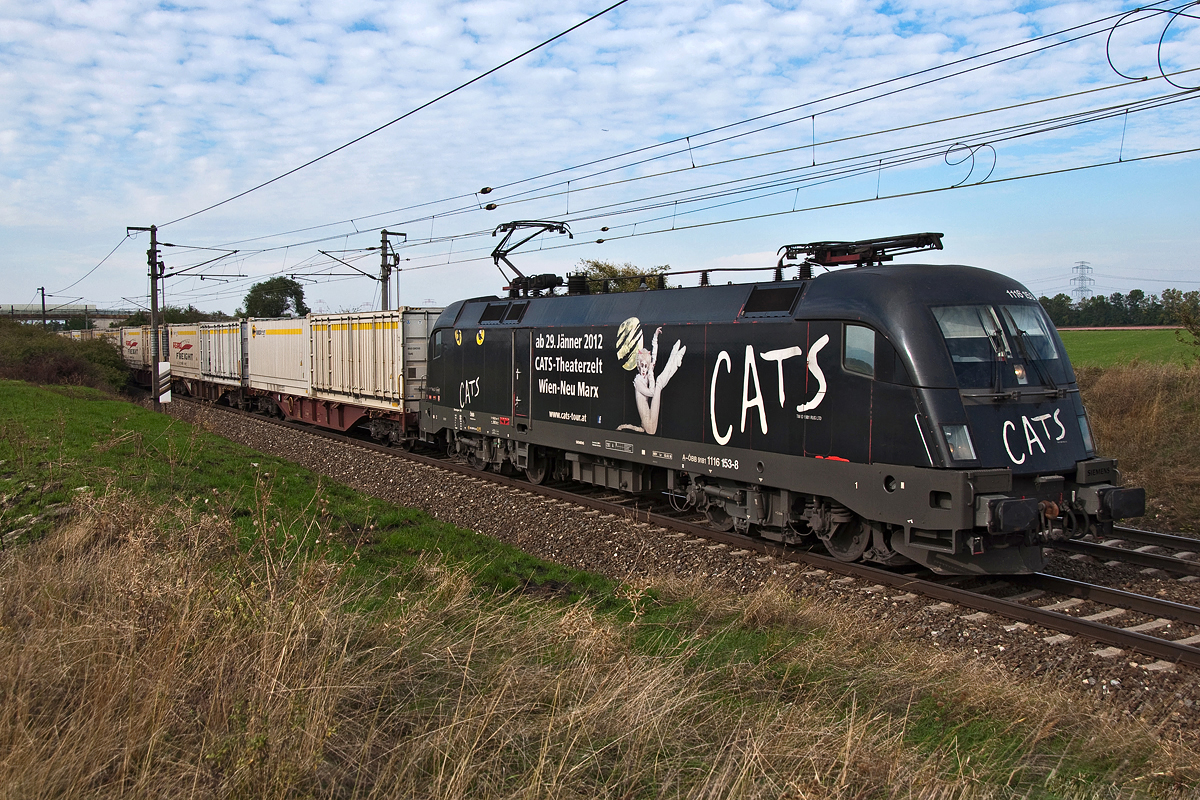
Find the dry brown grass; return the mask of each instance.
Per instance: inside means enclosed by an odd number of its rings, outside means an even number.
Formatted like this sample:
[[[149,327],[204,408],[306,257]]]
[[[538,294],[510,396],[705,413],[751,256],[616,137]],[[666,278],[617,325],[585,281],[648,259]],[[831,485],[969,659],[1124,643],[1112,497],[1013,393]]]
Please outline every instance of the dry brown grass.
[[[1099,454],[1118,458],[1127,484],[1144,486],[1148,497],[1148,514],[1140,523],[1161,529],[1200,532],[1200,365],[1189,366],[1135,363],[1105,368],[1080,369],[1078,378],[1083,399],[1091,418]]]
[[[816,606],[774,586],[745,599],[715,593],[695,583],[662,583],[656,590],[698,609],[694,622],[625,624],[584,604],[562,607],[517,596],[488,597],[463,571],[423,558],[385,612],[356,611],[370,591],[349,589],[336,564],[318,558],[283,561],[234,546],[227,519],[143,505],[119,495],[80,498],[77,519],[44,541],[0,554],[0,796],[7,797],[596,797],[1013,797],[1050,784],[1063,747],[1113,761],[1134,757],[1170,771],[1178,765],[1145,731],[1090,718],[1064,695],[936,653],[887,645],[848,609]],[[932,723],[921,704],[941,696],[947,718],[986,719],[1010,751],[1001,756],[967,739],[922,736],[916,729]],[[724,640],[764,628],[782,631],[778,653],[740,659]],[[1094,796],[1095,783],[1057,786],[1061,796]],[[635,646],[635,636],[654,636],[656,624],[665,635],[661,648]]]

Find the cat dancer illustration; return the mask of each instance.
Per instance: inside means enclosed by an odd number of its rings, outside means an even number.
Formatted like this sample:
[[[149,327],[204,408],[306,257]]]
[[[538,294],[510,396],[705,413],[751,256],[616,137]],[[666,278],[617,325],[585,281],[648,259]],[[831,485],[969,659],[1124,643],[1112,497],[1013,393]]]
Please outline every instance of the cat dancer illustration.
[[[658,428],[662,392],[679,368],[686,350],[680,340],[676,340],[661,372],[655,375],[658,353],[658,341],[663,327],[658,327],[653,335],[650,351],[644,348],[640,321],[636,318],[628,318],[620,327],[618,333],[618,357],[624,360],[622,366],[628,370],[637,370],[633,382],[641,425],[623,424],[616,429],[641,432],[654,435]]]

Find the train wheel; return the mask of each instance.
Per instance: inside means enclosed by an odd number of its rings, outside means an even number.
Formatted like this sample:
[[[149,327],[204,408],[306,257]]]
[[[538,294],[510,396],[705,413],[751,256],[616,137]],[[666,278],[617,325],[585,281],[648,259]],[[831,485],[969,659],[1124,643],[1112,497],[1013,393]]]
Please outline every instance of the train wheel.
[[[734,525],[734,519],[719,506],[711,505],[705,509],[705,514],[711,527],[719,531],[727,532],[733,529]]]
[[[539,450],[531,448],[530,451],[525,472],[527,478],[532,484],[539,485],[544,483],[549,471],[549,459]]]
[[[856,518],[848,522],[836,523],[828,537],[821,537],[828,551],[835,559],[846,562],[852,562],[857,560],[862,556],[870,542],[871,538],[869,529],[863,525],[861,520]]]

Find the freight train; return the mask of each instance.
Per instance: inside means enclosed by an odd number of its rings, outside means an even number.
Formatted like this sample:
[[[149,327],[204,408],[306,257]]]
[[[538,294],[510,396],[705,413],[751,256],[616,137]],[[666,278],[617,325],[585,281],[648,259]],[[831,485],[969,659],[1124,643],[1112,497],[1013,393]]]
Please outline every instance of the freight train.
[[[1114,521],[1144,513],[1144,490],[1123,486],[1115,460],[1098,457],[1074,374],[1056,330],[1030,291],[1004,275],[963,265],[888,265],[894,255],[942,246],[940,233],[903,237],[787,246],[773,281],[608,293],[606,283],[570,277],[564,294],[558,276],[519,277],[507,294],[458,301],[445,308],[171,327],[167,341],[177,391],[341,430],[360,427],[385,442],[434,445],[488,470],[524,472],[530,481],[571,480],[627,493],[661,496],[705,514],[711,525],[787,543],[819,542],[838,560],[921,566],[950,574],[1014,574],[1041,570],[1045,544],[1110,529]],[[193,372],[175,369],[177,354],[196,353]],[[796,279],[783,279],[783,268],[802,255]],[[813,274],[815,267],[846,267]]]

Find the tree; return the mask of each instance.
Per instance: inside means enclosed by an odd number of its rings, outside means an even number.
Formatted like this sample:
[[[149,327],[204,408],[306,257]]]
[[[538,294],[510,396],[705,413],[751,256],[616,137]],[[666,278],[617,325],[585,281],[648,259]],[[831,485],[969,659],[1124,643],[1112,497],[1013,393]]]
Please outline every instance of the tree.
[[[311,311],[304,301],[304,289],[300,283],[292,279],[280,276],[253,285],[244,299],[244,310],[239,310],[238,316],[257,317],[266,317],[305,316]]]
[[[581,259],[579,263],[579,274],[583,274],[589,281],[590,291],[594,293],[603,291],[598,282],[605,280],[609,280],[608,291],[617,292],[628,292],[640,290],[644,281],[646,289],[658,289],[657,277],[670,271],[670,265],[655,266],[649,269],[641,269],[629,262],[619,265],[610,262],[593,259]]]
[[[1040,297],[1039,301],[1056,327],[1066,327],[1075,324],[1075,313],[1071,298],[1064,293],[1060,293],[1052,298],[1044,296]]]
[[[222,311],[203,312],[190,305],[185,308],[174,306],[166,306],[160,310],[160,324],[170,324],[193,323],[209,321],[222,321],[232,319]],[[114,327],[131,327],[151,324],[149,312],[141,310],[119,322],[114,323]]]
[[[84,330],[95,329],[96,325],[94,320],[81,316],[77,317],[71,317],[62,322],[61,328],[55,329],[68,330]]]
[[[1200,362],[1200,291],[1183,292],[1176,289],[1168,289],[1163,292],[1162,299],[1164,310],[1164,317],[1171,322],[1181,325],[1182,330],[1175,332],[1179,341],[1197,348],[1197,361]]]

